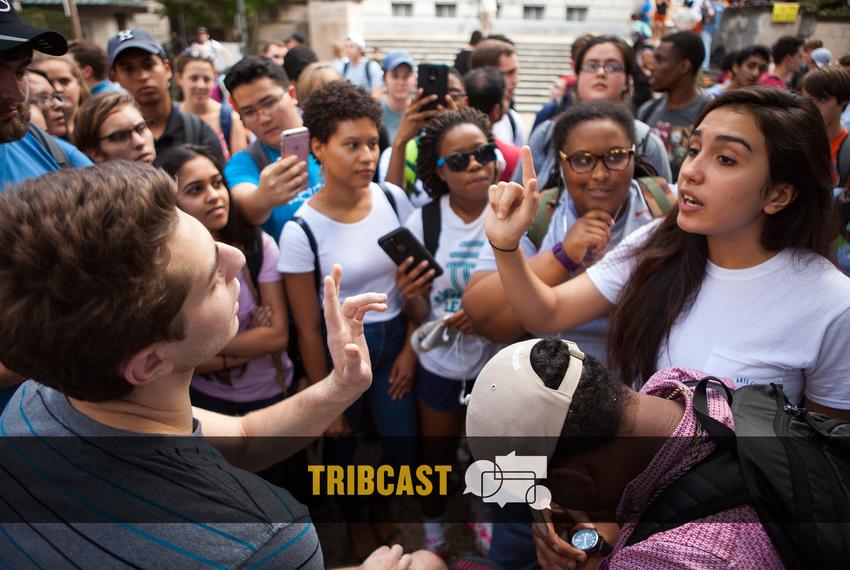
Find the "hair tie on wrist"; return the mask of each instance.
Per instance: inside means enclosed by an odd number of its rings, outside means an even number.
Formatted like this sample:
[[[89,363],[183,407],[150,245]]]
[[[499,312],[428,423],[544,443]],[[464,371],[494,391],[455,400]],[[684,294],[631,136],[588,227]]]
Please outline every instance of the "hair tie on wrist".
[[[519,243],[517,243],[517,245],[511,249],[506,249],[498,247],[493,244],[493,242],[488,239],[488,241],[491,246],[494,250],[507,253],[516,251],[519,247]]]

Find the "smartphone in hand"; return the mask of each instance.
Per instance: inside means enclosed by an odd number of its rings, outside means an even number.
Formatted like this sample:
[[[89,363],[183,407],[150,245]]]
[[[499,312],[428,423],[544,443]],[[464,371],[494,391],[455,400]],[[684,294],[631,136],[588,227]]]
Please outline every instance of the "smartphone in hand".
[[[427,260],[431,268],[435,270],[434,278],[442,275],[443,270],[423,244],[417,240],[415,236],[406,228],[400,227],[379,238],[378,243],[397,266],[403,263],[407,258],[412,256],[414,260],[408,271],[418,266],[423,260]]]
[[[432,110],[436,109],[438,105],[447,106],[448,81],[449,67],[443,64],[435,64],[423,63],[418,65],[418,87],[423,90],[423,98],[432,95],[437,95],[437,99],[423,106],[421,110]]]
[[[309,130],[305,127],[299,127],[285,130],[281,133],[280,144],[281,157],[285,157],[295,155],[301,161],[307,162],[309,157],[310,141]]]

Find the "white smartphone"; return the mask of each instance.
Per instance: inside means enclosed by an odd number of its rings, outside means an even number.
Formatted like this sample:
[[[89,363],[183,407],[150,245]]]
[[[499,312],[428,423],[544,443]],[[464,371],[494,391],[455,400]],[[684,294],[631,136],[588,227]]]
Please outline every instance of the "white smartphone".
[[[309,145],[310,141],[309,130],[305,127],[299,127],[285,130],[281,133],[280,146],[281,156],[284,157],[294,155],[298,157],[301,161],[307,162],[309,155]]]

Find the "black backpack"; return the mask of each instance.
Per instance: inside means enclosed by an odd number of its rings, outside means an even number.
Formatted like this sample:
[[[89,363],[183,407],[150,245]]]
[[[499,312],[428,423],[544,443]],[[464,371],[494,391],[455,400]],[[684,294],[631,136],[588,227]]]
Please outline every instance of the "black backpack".
[[[663,491],[643,514],[626,545],[635,544],[659,532],[744,504],[752,505],[787,568],[845,568],[850,558],[850,423],[797,407],[790,403],[779,385],[750,385],[732,391],[714,377],[699,380],[694,392],[693,405],[697,418],[712,440],[718,443],[715,451]],[[735,424],[735,431],[709,416],[706,391],[710,384],[722,387],[731,408]]]

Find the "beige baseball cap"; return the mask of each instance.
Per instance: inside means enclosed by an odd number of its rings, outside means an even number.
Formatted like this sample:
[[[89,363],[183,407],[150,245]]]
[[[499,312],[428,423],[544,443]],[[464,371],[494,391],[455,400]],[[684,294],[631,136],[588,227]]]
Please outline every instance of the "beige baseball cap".
[[[506,453],[509,447],[519,453],[545,455],[551,460],[582,373],[584,354],[573,341],[562,341],[569,347],[570,361],[563,379],[557,389],[547,387],[533,369],[530,360],[531,350],[542,339],[532,339],[511,345],[503,349],[490,359],[479,374],[467,402],[466,434],[469,440],[471,450],[476,459],[491,458],[496,455]]]

